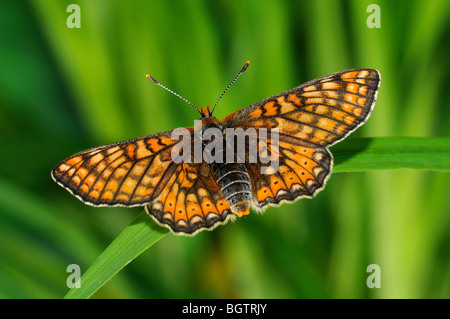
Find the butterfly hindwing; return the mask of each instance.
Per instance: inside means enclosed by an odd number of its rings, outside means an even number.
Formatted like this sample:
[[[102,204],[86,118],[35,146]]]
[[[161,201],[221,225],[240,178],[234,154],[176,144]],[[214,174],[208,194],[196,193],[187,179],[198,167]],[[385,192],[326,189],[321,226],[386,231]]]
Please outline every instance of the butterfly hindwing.
[[[261,170],[261,164],[246,164],[251,177],[253,202],[253,207],[259,210],[263,209],[268,205],[278,205],[285,201],[292,202],[304,197],[311,198],[324,187],[331,173],[333,162],[331,153],[325,148],[313,148],[302,145],[294,144],[281,136],[275,154],[278,158],[278,167],[272,174],[263,174]],[[274,152],[270,139],[267,143],[270,150]]]
[[[187,235],[193,235],[202,230],[211,230],[219,225],[224,224],[230,219],[234,217],[227,202],[218,187],[216,182],[208,169],[206,174],[202,173],[206,166],[202,164],[196,164],[192,165],[184,163],[178,167],[176,171],[172,173],[163,189],[157,198],[150,204],[146,206],[146,211],[157,220],[158,223],[170,228],[175,233]]]

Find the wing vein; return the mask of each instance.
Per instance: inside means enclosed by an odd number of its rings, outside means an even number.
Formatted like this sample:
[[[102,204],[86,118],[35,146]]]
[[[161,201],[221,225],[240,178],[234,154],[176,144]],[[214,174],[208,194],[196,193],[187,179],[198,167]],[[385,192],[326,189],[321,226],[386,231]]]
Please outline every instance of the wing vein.
[[[147,173],[157,155],[155,157],[154,155],[147,165],[143,173],[140,177],[130,196],[129,203],[130,203],[134,195],[142,180]],[[155,189],[156,191],[156,188]]]

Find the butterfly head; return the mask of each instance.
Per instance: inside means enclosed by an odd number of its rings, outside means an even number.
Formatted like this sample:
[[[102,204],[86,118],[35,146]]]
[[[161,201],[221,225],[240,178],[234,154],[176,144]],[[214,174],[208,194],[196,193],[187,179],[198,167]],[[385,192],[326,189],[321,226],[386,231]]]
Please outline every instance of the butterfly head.
[[[210,111],[209,106],[207,106],[207,108],[200,107],[200,111],[202,116],[199,120],[197,129],[201,131],[203,135],[206,129],[213,128],[217,128],[221,130],[222,132],[224,129],[224,127],[222,123],[212,115]]]
[[[201,119],[204,119],[212,117],[212,111],[211,113],[210,108],[208,104],[206,108],[202,107],[200,107],[200,111]]]
[[[199,134],[200,139],[202,140],[203,145],[208,145],[211,141],[211,139],[214,135],[214,139],[220,136],[225,133],[225,128],[223,124],[211,114],[211,113],[208,105],[206,108],[200,107],[200,111],[202,116],[199,121],[195,129]]]

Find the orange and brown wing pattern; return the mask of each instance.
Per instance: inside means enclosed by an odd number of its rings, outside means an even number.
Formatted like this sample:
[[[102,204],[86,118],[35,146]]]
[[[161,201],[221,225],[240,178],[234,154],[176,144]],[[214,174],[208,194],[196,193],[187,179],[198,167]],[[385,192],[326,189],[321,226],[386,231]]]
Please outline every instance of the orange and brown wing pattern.
[[[291,202],[303,197],[311,198],[324,187],[331,173],[333,162],[332,156],[327,147],[343,139],[365,122],[371,113],[375,102],[380,80],[378,71],[370,69],[356,69],[337,73],[316,79],[237,111],[224,118],[222,123],[225,128],[277,129],[279,133],[279,142],[257,135],[260,150],[265,148],[266,155],[276,159],[277,167],[262,173],[263,161],[255,163],[247,161],[238,168],[227,163],[218,167],[205,163],[175,163],[172,159],[172,152],[177,146],[192,147],[194,139],[194,128],[188,128],[192,138],[188,141],[172,140],[170,131],[91,149],[76,154],[59,163],[52,171],[53,179],[85,203],[96,206],[145,206],[147,212],[160,224],[169,228],[174,234],[193,235],[202,230],[210,230],[234,217],[248,214],[249,194],[254,208],[261,210],[270,205],[277,205],[285,201]],[[218,122],[207,108],[207,112],[201,109],[203,123],[214,127],[213,122]],[[243,199],[236,204],[245,203],[245,213],[233,211],[237,200]],[[246,159],[250,158],[250,151],[246,149]],[[248,188],[238,188],[239,183]]]
[[[169,174],[166,174],[164,183],[161,184],[161,191],[152,203],[146,206],[146,211],[160,224],[169,228],[173,233],[191,236],[202,230],[211,230],[220,225],[225,223],[230,219],[235,217],[210,172],[208,167],[203,164],[195,164],[193,165],[184,163],[178,166],[176,170]]]
[[[158,185],[164,178],[166,172],[174,169],[177,165],[171,161],[171,153],[172,147],[179,142],[172,140],[169,131],[123,142],[102,146],[78,153],[64,160],[53,169],[52,176],[55,181],[85,203],[96,206],[133,206],[144,205],[150,202]]]
[[[369,69],[356,69],[341,72],[319,78],[301,85],[289,91],[284,92],[237,111],[224,118],[223,121],[226,127],[238,127],[279,128],[280,134],[288,136],[304,141],[306,145],[313,147],[323,147],[331,145],[343,139],[365,122],[371,113],[375,102],[381,76],[377,70]]]
[[[311,148],[303,145],[299,145],[287,139],[280,137],[277,149],[271,144],[270,140],[267,142],[269,150],[279,157],[278,169],[273,174],[262,174],[260,169],[262,164],[246,164],[251,178],[253,202],[253,207],[259,210],[264,208],[268,205],[278,205],[285,201],[292,202],[303,197],[310,198],[314,197],[316,193],[323,189],[331,173],[333,162],[331,153],[325,148]]]

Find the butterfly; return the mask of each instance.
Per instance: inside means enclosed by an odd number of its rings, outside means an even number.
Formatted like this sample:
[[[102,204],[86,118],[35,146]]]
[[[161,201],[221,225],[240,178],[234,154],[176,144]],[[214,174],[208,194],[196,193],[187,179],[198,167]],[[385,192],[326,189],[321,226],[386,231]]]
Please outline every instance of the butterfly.
[[[373,69],[352,69],[321,77],[233,112],[221,120],[216,119],[212,114],[221,97],[249,65],[249,60],[222,94],[211,112],[209,107],[198,109],[190,102],[147,75],[150,80],[191,104],[201,115],[199,122],[204,128],[215,128],[222,132],[228,129],[277,129],[277,138],[256,136],[258,146],[277,159],[278,169],[263,175],[262,169],[265,165],[260,160],[249,162],[250,150],[245,148],[244,162],[226,161],[220,163],[173,161],[173,150],[184,145],[190,147],[195,139],[195,127],[184,128],[193,138],[191,142],[172,138],[173,130],[89,149],[75,154],[60,162],[52,171],[53,179],[83,202],[95,206],[145,206],[145,210],[157,223],[170,229],[174,234],[191,236],[203,230],[211,230],[233,219],[249,214],[251,208],[258,211],[287,202],[293,202],[301,198],[312,198],[323,189],[332,172],[333,157],[328,148],[346,137],[367,121],[374,107],[380,82],[380,73]]]

